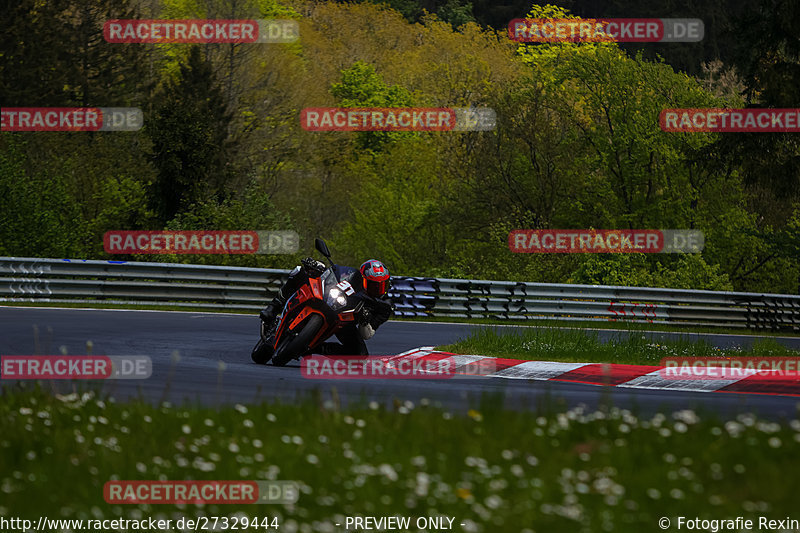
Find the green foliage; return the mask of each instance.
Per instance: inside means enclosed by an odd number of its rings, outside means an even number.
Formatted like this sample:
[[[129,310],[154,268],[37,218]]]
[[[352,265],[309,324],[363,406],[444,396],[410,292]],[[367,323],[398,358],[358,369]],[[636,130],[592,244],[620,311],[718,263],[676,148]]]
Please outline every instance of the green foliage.
[[[229,198],[221,203],[206,201],[193,205],[185,212],[178,215],[166,225],[165,230],[282,230],[293,230],[294,226],[287,215],[277,210],[267,195],[252,184],[239,198]],[[222,255],[167,254],[159,257],[160,262],[174,262],[278,268],[290,268],[298,263],[303,254],[287,255]]]
[[[102,235],[106,230],[182,228],[297,229],[306,254],[315,236],[329,237],[340,261],[354,264],[377,255],[397,274],[556,282],[614,283],[677,287],[797,292],[800,272],[795,176],[797,139],[781,135],[672,134],[659,130],[658,115],[663,108],[742,106],[741,86],[751,101],[790,107],[797,53],[786,2],[767,0],[754,5],[756,34],[740,34],[746,53],[735,65],[714,63],[699,81],[674,70],[670,64],[614,43],[518,44],[469,20],[487,20],[488,3],[451,0],[340,3],[272,0],[185,0],[98,2],[22,0],[8,5],[9,32],[0,37],[0,101],[4,105],[137,105],[146,112],[142,133],[2,135],[2,208],[13,216],[4,222],[0,247],[5,254],[102,256]],[[109,45],[101,40],[102,20],[135,17],[134,4],[145,18],[293,18],[299,21],[301,40],[286,45]],[[509,230],[531,228],[690,228],[704,231],[706,247],[701,256],[598,256],[512,253],[506,244]],[[497,111],[497,128],[489,132],[400,133],[396,132],[304,132],[297,119],[301,108],[333,105],[346,107],[487,106]],[[494,7],[505,23],[530,8],[529,17],[572,17],[562,6],[508,3]],[[179,256],[174,260],[286,266],[296,258]],[[571,9],[587,14],[581,0]]]
[[[592,254],[586,258],[571,276],[568,282],[579,284],[617,285],[626,286],[647,286],[652,278],[646,258],[643,254],[620,254],[596,255]]]
[[[735,19],[732,30],[737,39],[731,48],[729,64],[739,73],[745,85],[744,94],[746,103],[753,107],[794,108],[800,99],[800,30],[795,22],[800,16],[800,8],[796,2],[783,0],[759,0],[747,3],[743,13]],[[791,203],[800,199],[800,136],[794,132],[724,135],[712,147],[715,156],[740,168],[745,181],[755,192],[753,196],[760,199],[754,210],[765,212],[773,225],[780,227],[787,220],[791,210]]]
[[[300,19],[300,14],[290,6],[276,0],[219,0],[212,2],[197,0],[160,0],[152,18],[165,19]],[[175,81],[180,73],[180,66],[186,62],[191,48],[181,43],[154,44],[158,50],[160,58],[160,69],[165,79]],[[239,44],[224,44],[205,48],[204,52],[207,58],[211,56],[224,57],[229,67],[231,52],[236,58],[234,62],[239,65],[239,58],[243,51]],[[290,43],[281,46],[295,48],[296,44]],[[227,74],[233,76],[233,71]]]
[[[342,71],[340,82],[332,84],[330,91],[342,107],[408,107],[414,104],[411,93],[406,89],[397,85],[390,86],[384,83],[374,66],[358,60],[348,69]],[[385,144],[406,138],[412,137],[416,134],[405,132],[390,132],[369,131],[357,133],[357,147],[371,153],[381,150]]]
[[[0,174],[1,190],[0,207],[7,214],[1,241],[6,254],[54,257],[96,257],[103,253],[103,234],[108,230],[141,229],[152,221],[153,215],[148,209],[148,180],[152,175],[141,152],[130,152],[130,146],[137,143],[138,134],[109,132],[96,134],[74,133],[3,133],[0,152],[3,164]]]
[[[412,101],[411,94],[401,86],[389,86],[385,84],[373,66],[361,61],[356,61],[350,69],[342,71],[341,82],[331,85],[331,94],[337,98],[342,106],[347,107],[398,107],[411,105]]]
[[[147,127],[147,131],[153,143],[153,162],[159,172],[151,193],[152,206],[162,224],[192,204],[219,195],[224,195],[228,161],[226,146],[230,116],[218,87],[211,67],[202,57],[199,47],[193,47],[186,65],[181,65],[181,73],[178,83],[169,82],[159,95],[159,104]]]
[[[472,6],[471,2],[466,2],[462,4],[462,0],[447,0],[436,12],[437,16],[443,20],[451,24],[454,28],[458,28],[470,22],[476,22],[472,12]]]
[[[733,286],[727,274],[721,271],[720,266],[707,264],[701,254],[680,254],[677,259],[672,258],[655,260],[643,254],[623,254],[592,254],[587,257],[571,276],[568,283],[587,284],[673,288],[684,289],[719,290],[732,290]]]
[[[422,12],[419,1],[415,0],[372,0],[372,3],[385,6],[397,11],[403,15],[408,21],[416,21]]]
[[[46,175],[28,172],[29,159],[25,152],[26,144],[17,134],[3,133],[0,154],[0,211],[3,215],[0,219],[0,254],[24,257],[74,257],[80,255],[87,232],[86,223],[81,218],[78,204],[68,192],[64,177],[60,174]]]
[[[372,3],[390,8],[400,13],[410,22],[419,22],[427,12],[433,13],[440,19],[457,28],[469,22],[475,22],[472,3],[464,0],[436,0],[432,1],[408,0],[356,0]]]
[[[776,236],[777,243],[782,254],[792,257],[800,257],[800,204],[795,204],[793,214],[786,226],[785,231]]]
[[[94,198],[95,203],[101,206],[98,213],[91,222],[90,226],[93,235],[101,235],[110,229],[133,229],[147,226],[153,217],[153,213],[147,208],[149,202],[147,185],[139,180],[128,175],[123,175],[117,178],[113,177],[102,183]]]
[[[2,7],[4,30],[0,35],[0,101],[3,106],[13,107],[52,106],[56,107],[75,106],[119,106],[133,105],[152,90],[152,77],[147,64],[148,55],[146,48],[126,45],[110,45],[104,41],[102,30],[104,22],[110,19],[136,19],[140,17],[130,0],[94,0],[90,2],[71,0],[4,0]]]
[[[435,152],[430,144],[421,139],[409,139],[394,143],[385,153],[372,160],[363,159],[354,164],[351,172],[361,180],[350,201],[353,210],[352,218],[336,235],[334,241],[349,261],[356,264],[373,257],[384,261],[391,272],[406,275],[413,273],[427,275],[420,265],[438,263],[444,253],[445,231],[439,220],[439,208],[434,193],[437,184]],[[408,174],[406,164],[410,158],[421,162],[418,172]]]
[[[684,289],[727,290],[733,290],[733,285],[729,278],[728,274],[723,272],[721,266],[717,264],[709,265],[700,254],[687,254],[680,256],[676,264],[663,266],[659,263],[657,272],[654,277],[653,286],[657,286]]]

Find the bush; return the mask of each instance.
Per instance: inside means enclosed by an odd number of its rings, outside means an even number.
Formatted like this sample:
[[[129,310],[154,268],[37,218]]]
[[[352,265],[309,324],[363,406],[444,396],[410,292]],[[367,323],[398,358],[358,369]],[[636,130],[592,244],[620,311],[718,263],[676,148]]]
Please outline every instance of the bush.
[[[719,265],[708,265],[700,254],[682,254],[676,258],[671,257],[660,258],[656,261],[644,254],[604,254],[602,255],[588,255],[579,268],[573,272],[568,281],[569,283],[673,288],[680,289],[720,290],[725,291],[733,290],[733,286],[727,274],[723,273]]]

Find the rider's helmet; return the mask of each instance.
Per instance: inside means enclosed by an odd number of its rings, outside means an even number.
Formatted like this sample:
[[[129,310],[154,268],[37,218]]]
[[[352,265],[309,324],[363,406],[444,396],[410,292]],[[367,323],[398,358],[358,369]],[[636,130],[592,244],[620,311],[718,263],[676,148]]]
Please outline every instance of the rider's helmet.
[[[360,272],[362,276],[365,290],[371,297],[378,298],[383,296],[388,292],[390,275],[388,269],[379,260],[370,259],[362,264],[360,268]]]

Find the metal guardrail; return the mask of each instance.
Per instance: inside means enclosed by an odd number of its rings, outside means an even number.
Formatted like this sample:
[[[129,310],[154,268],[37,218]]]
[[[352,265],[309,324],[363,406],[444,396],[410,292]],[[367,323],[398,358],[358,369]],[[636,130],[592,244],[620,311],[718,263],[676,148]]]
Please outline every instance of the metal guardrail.
[[[767,294],[633,287],[487,281],[409,277],[393,277],[391,294],[399,316],[584,321],[617,321],[690,325],[800,332],[800,295]],[[288,276],[288,270],[161,263],[0,257],[0,302],[31,302],[132,304],[144,306],[167,305],[191,308],[259,310],[272,298]]]

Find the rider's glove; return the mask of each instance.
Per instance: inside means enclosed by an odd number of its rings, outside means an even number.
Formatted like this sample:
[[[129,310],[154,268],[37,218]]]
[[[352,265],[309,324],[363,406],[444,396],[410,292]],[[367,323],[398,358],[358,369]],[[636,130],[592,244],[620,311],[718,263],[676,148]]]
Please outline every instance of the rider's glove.
[[[305,271],[311,277],[319,277],[326,269],[325,264],[310,257],[307,257],[301,261]]]
[[[387,321],[394,314],[394,306],[389,302],[381,300],[376,300],[371,311],[371,315],[369,322],[375,329]]]
[[[360,321],[358,321],[362,324],[369,324],[373,321],[373,317],[371,312],[369,308],[365,307],[363,307],[360,312]]]

